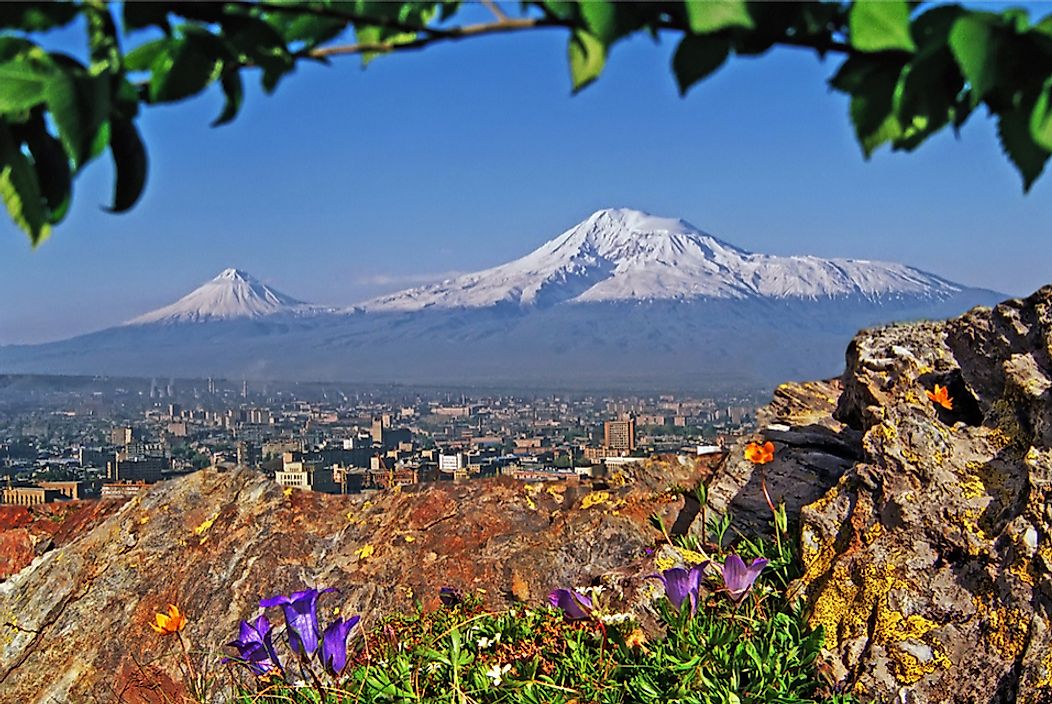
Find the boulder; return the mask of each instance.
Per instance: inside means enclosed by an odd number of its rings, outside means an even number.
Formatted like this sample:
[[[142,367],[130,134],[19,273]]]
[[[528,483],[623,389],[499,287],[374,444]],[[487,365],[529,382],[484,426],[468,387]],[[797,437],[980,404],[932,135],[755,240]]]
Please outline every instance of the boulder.
[[[776,443],[776,460],[763,468],[772,498],[786,498],[792,524],[798,526],[804,574],[791,588],[805,601],[812,625],[824,628],[830,670],[839,687],[863,700],[914,704],[1052,702],[1052,483],[1052,286],[1029,297],[975,310],[951,321],[902,324],[861,331],[848,348],[846,371],[839,385],[792,385],[781,388],[763,418],[767,425],[761,434]],[[771,517],[758,486],[759,469],[744,461],[739,445],[712,479],[714,502],[761,530]],[[948,387],[952,410],[933,402],[927,395],[937,385]]]

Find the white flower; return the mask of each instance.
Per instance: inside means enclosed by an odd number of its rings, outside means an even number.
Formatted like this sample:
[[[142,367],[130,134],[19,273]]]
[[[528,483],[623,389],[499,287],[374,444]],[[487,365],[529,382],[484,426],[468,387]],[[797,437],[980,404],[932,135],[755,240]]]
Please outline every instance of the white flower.
[[[492,680],[493,686],[500,686],[503,677],[511,668],[510,664],[501,665],[497,664],[487,670],[486,675]]]
[[[477,646],[480,650],[488,648],[496,644],[500,641],[500,632],[491,639],[484,636],[479,638],[477,642]]]
[[[441,669],[441,663],[437,662],[432,662],[427,665],[427,671],[429,674],[433,674],[437,672],[437,671]]]
[[[630,620],[634,618],[633,614],[629,613],[612,613],[610,614],[603,614],[598,616],[599,620],[603,623],[608,625],[622,623]]]

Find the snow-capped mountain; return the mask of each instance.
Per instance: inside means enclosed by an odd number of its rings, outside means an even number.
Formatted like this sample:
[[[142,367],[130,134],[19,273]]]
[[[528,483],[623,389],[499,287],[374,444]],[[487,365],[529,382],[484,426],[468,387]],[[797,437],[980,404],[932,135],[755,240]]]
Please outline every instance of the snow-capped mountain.
[[[302,303],[231,268],[173,304],[107,330],[45,345],[0,347],[0,373],[44,373],[351,381],[443,385],[483,384],[508,388],[605,390],[736,391],[772,386],[782,381],[834,376],[842,368],[845,347],[859,328],[888,322],[954,316],[975,305],[991,305],[1005,297],[994,292],[966,287],[901,264],[751,253],[715,238],[683,221],[623,210],[601,210],[521,259],[483,271],[377,298],[346,311]]]
[[[631,209],[603,209],[524,257],[502,265],[435,284],[376,298],[361,305],[366,311],[412,311],[430,308],[479,308],[504,303],[533,306],[573,303],[707,299],[823,299],[858,297],[876,302],[905,296],[941,300],[959,293],[963,287],[902,264],[849,259],[823,259],[811,256],[775,256],[748,252],[707,234],[681,219],[657,217]]]
[[[124,324],[129,325],[141,325],[155,323],[185,323],[241,319],[252,319],[284,315],[301,315],[319,312],[325,309],[295,299],[262,283],[246,272],[229,267],[212,279],[172,304],[139,316]]]

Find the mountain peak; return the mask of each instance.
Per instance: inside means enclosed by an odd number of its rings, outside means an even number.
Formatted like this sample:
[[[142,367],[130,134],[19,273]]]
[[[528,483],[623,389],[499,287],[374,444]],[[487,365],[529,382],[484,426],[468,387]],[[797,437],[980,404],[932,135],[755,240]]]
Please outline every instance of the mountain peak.
[[[723,241],[678,218],[661,217],[630,208],[607,208],[596,211],[578,224],[516,261],[437,284],[384,296],[362,304],[369,311],[409,311],[427,308],[482,308],[504,303],[527,307],[596,302],[708,299],[816,299],[858,297],[873,301],[903,296],[940,299],[962,290],[960,286],[901,264],[803,256],[784,257],[753,253]]]
[[[252,275],[245,271],[235,268],[226,268],[213,279],[217,281],[223,280],[234,281],[239,281],[249,283],[256,283],[257,281]]]
[[[201,322],[236,319],[254,319],[282,314],[293,315],[315,311],[316,307],[298,300],[262,283],[246,271],[234,268],[227,268],[210,280],[174,303],[138,317],[126,323],[130,325],[156,323]]]

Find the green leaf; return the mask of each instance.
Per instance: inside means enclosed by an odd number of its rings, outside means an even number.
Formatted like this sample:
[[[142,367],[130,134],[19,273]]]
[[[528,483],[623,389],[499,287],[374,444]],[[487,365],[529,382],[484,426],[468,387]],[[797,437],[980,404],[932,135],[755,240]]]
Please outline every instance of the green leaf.
[[[1016,167],[1023,178],[1024,192],[1028,191],[1041,173],[1050,155],[1049,151],[1042,148],[1032,139],[1030,131],[1030,111],[1022,108],[1016,108],[1001,115],[998,122],[998,135],[1004,152]]]
[[[142,71],[149,70],[161,54],[168,50],[172,40],[165,38],[145,43],[128,52],[124,57],[123,64],[126,69],[132,71]]]
[[[75,70],[59,71],[47,85],[46,92],[47,105],[56,124],[62,141],[77,170],[91,159],[91,146],[109,111],[109,81],[107,75],[91,76]]]
[[[579,9],[580,14],[589,32],[600,40],[604,45],[609,46],[619,35],[618,11],[620,6],[616,3],[603,0],[598,0],[591,2],[584,2],[580,4]]]
[[[1044,149],[1052,152],[1052,77],[1045,80],[1031,113],[1029,127],[1031,136],[1034,142]]]
[[[755,24],[749,13],[744,0],[686,0],[684,4],[691,33],[700,34],[707,34],[725,29],[737,27],[747,29],[755,28]]]
[[[349,24],[345,21],[307,15],[301,15],[290,18],[283,16],[279,13],[274,13],[276,21],[282,22],[281,27],[281,33],[287,43],[301,41],[308,47],[314,47],[336,37],[344,31]]]
[[[901,73],[895,96],[895,113],[903,127],[903,135],[895,141],[894,148],[911,150],[920,145],[926,138],[946,125],[954,114],[956,96],[962,91],[963,83],[950,52],[944,48],[936,51],[927,51],[917,56]]]
[[[563,20],[575,20],[580,7],[579,3],[568,0],[542,0],[541,5],[548,13],[557,18]]]
[[[856,0],[850,11],[849,19],[850,39],[852,47],[863,52],[874,52],[896,50],[913,52],[916,48],[910,32],[909,9],[906,0]]]
[[[226,100],[222,113],[211,124],[212,128],[231,122],[236,116],[242,104],[244,95],[242,80],[238,70],[229,70],[222,75],[221,84]]]
[[[152,25],[161,28],[167,35],[171,30],[168,20],[169,7],[167,3],[157,2],[123,2],[123,25],[126,31],[145,28]]]
[[[45,90],[53,72],[31,64],[27,61],[21,60],[17,60],[0,64],[0,112],[8,112],[25,110],[45,101]]]
[[[212,81],[218,60],[217,52],[205,42],[195,36],[187,36],[170,42],[168,51],[158,54],[151,66],[152,71],[149,92],[151,102],[172,102],[184,99],[201,91]]]
[[[116,172],[112,212],[118,213],[127,211],[137,202],[144,189],[147,173],[147,158],[144,146],[132,121],[118,118],[112,122],[110,146]]]
[[[34,248],[45,240],[50,234],[50,226],[39,184],[31,164],[15,142],[7,126],[0,121],[0,194],[13,221],[28,234]]]
[[[850,106],[850,114],[856,130],[856,135],[867,159],[875,149],[886,142],[896,139],[902,134],[902,127],[895,113],[895,96],[902,68],[895,64],[886,64],[875,67],[861,79],[857,89],[853,91]]]
[[[573,92],[577,93],[596,79],[601,73],[605,65],[606,55],[606,50],[602,42],[596,36],[578,29],[570,38],[568,50]]]
[[[60,222],[68,211],[71,200],[71,171],[69,159],[61,143],[47,132],[43,118],[39,116],[26,132],[25,138],[34,166],[42,196],[48,209],[48,220],[52,225]]]
[[[2,2],[0,6],[0,27],[17,29],[29,32],[45,31],[68,24],[76,17],[80,10],[77,4],[69,2]]]
[[[996,86],[998,74],[998,57],[1002,42],[1002,34],[991,22],[989,17],[970,14],[957,19],[949,33],[948,42],[955,59],[964,77],[970,83],[974,104],[976,104]]]
[[[685,95],[691,86],[716,70],[724,63],[730,53],[731,43],[726,37],[686,35],[680,43],[673,57],[673,67],[681,95]]]

